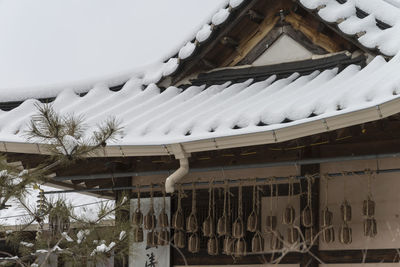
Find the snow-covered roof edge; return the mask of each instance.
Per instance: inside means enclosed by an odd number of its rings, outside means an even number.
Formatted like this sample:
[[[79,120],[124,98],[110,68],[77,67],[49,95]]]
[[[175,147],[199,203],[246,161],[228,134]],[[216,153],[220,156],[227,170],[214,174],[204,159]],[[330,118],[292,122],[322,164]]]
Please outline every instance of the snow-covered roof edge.
[[[165,61],[163,65],[157,70],[152,71],[145,74],[142,80],[143,85],[147,85],[153,83],[157,83],[162,80],[162,79],[175,74],[182,63],[188,60],[196,53],[198,48],[209,40],[215,30],[226,22],[233,12],[243,7],[247,3],[251,2],[253,0],[230,0],[228,5],[224,8],[220,9],[217,13],[214,14],[210,22],[211,23],[206,24],[195,34],[194,39],[188,42],[182,47],[179,50],[176,55],[172,57]]]
[[[187,42],[183,47],[177,47],[176,51],[172,51],[171,56],[167,56],[163,63],[157,63],[149,64],[134,68],[128,73],[118,73],[112,76],[92,78],[88,80],[77,81],[66,84],[49,84],[44,87],[31,87],[32,90],[25,90],[25,95],[18,94],[16,98],[15,96],[10,97],[5,95],[1,101],[4,103],[17,101],[18,102],[33,98],[46,100],[51,99],[66,88],[70,89],[77,93],[86,93],[96,86],[103,85],[110,88],[115,87],[119,87],[131,79],[141,79],[143,84],[146,85],[159,82],[162,78],[167,77],[175,73],[182,62],[189,60],[199,46],[209,40],[215,30],[223,25],[231,15],[235,11],[243,7],[245,3],[251,2],[253,0],[229,0],[229,3],[224,7],[218,10],[212,17],[210,21],[199,30],[193,32],[192,41]],[[42,89],[39,94],[34,93],[38,89]],[[56,90],[49,90],[51,89],[58,89]]]
[[[240,133],[242,129],[236,130],[238,134],[233,134],[221,137],[189,140],[188,138],[184,141],[179,140],[165,144],[157,145],[147,144],[149,145],[110,145],[102,149],[95,157],[112,157],[141,156],[174,155],[175,147],[178,143],[186,153],[190,153],[258,145],[277,143],[312,135],[360,124],[382,119],[397,114],[400,103],[400,98],[395,98],[371,107],[360,109],[354,109],[349,111],[341,110],[338,115],[332,116],[318,116],[288,123],[275,129],[265,131],[249,133]],[[0,146],[0,152],[8,152],[49,155],[50,153],[45,145],[36,143],[13,142],[1,141]]]
[[[387,40],[388,31],[382,38],[381,33],[376,31],[381,29],[376,25],[378,21],[392,27],[388,29],[392,34],[400,16],[400,11],[397,9],[389,12],[390,5],[382,0],[376,0],[378,6],[382,10],[371,10],[371,6],[370,1],[353,0],[342,3],[342,0],[296,0],[301,6],[313,13],[323,22],[336,28],[337,32],[347,38],[351,38],[360,46],[369,51],[375,51],[389,57],[393,56],[397,46]],[[145,66],[145,71],[133,72],[128,75],[121,75],[117,77],[108,77],[106,85],[109,87],[117,86],[133,78],[139,78],[145,86],[152,83],[157,83],[164,78],[175,75],[182,63],[190,60],[200,47],[208,41],[216,30],[223,25],[231,16],[236,11],[244,7],[254,0],[230,0],[228,5],[216,12],[209,23],[204,25],[198,32],[194,33],[193,39],[188,42],[175,53],[175,55],[166,60],[161,65],[157,64]],[[89,82],[73,84],[68,85],[68,88],[72,88],[76,93],[83,93],[89,91],[96,83],[95,79]],[[358,10],[365,10],[371,13],[365,19],[357,19],[355,15]],[[366,44],[364,40],[373,38],[378,37],[383,40],[376,47],[371,44]],[[34,96],[37,99],[55,97],[47,95]],[[357,25],[352,28],[344,24],[352,24]],[[369,31],[371,31],[372,37],[368,37]],[[30,94],[26,99],[32,97]],[[367,30],[363,29],[367,26]],[[381,46],[386,43],[389,44]]]
[[[348,39],[350,39],[359,46],[370,52],[380,54],[386,57],[390,58],[396,55],[399,51],[400,47],[399,40],[395,36],[399,34],[400,20],[400,9],[383,0],[296,0],[303,8],[313,13],[320,20],[332,28],[338,33]]]
[[[400,47],[395,47],[391,44],[385,46],[384,39],[375,46],[371,46],[364,35],[369,31],[374,32],[377,30],[387,30],[391,31],[399,20],[400,14],[398,10],[384,13],[390,9],[390,5],[382,0],[378,0],[376,5],[380,10],[370,9],[374,6],[367,1],[351,0],[353,1],[333,0],[296,0],[303,8],[315,14],[319,20],[334,27],[338,33],[347,38],[354,39],[358,46],[363,48],[368,51],[377,53],[389,58],[395,55]],[[160,71],[156,79],[147,79],[151,76],[144,77],[143,82],[146,85],[159,82],[162,79],[175,74],[180,64],[185,61],[191,58],[202,43],[206,42],[210,37],[215,29],[227,20],[233,11],[243,7],[245,2],[250,2],[250,0],[231,0],[226,8],[220,10],[214,15],[210,24],[204,25],[202,29],[197,33],[195,38],[180,49],[176,56],[169,59],[164,64],[162,74]],[[360,12],[367,16],[366,18],[367,22],[363,21],[354,21],[353,16]],[[353,29],[345,24],[362,24],[361,26],[353,27]],[[154,73],[152,73],[151,78],[155,78]],[[368,15],[367,11],[372,13]],[[376,37],[382,37],[377,35]]]

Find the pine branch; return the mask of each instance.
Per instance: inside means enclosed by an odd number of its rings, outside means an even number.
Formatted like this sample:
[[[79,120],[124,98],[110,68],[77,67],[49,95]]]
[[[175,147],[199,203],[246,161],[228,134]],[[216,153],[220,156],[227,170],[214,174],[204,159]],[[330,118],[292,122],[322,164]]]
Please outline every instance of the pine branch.
[[[116,203],[114,207],[105,206],[101,208],[96,220],[86,220],[73,215],[71,206],[66,204],[64,199],[54,202],[46,200],[46,207],[37,211],[29,207],[22,198],[27,192],[28,186],[38,183],[40,184],[46,181],[47,174],[54,168],[64,164],[68,164],[95,153],[106,146],[108,142],[115,140],[122,132],[119,122],[111,118],[98,125],[91,131],[85,126],[83,117],[68,115],[63,116],[58,114],[50,104],[36,104],[38,114],[33,117],[29,125],[29,129],[26,133],[27,138],[35,142],[43,143],[51,153],[53,162],[23,172],[0,158],[0,174],[0,195],[1,199],[0,210],[10,199],[15,198],[19,200],[21,205],[29,214],[31,218],[21,231],[12,234],[6,239],[20,247],[20,252],[30,256],[29,262],[35,255],[31,250],[47,247],[48,251],[45,260],[53,252],[48,248],[60,245],[66,251],[58,252],[69,257],[74,257],[80,264],[82,259],[94,259],[98,256],[98,243],[105,239],[111,248],[121,247],[120,251],[129,246],[123,244],[127,240],[118,238],[122,231],[129,232],[130,223],[119,223],[105,232],[98,228],[98,223],[119,211],[126,208],[126,201]],[[30,237],[23,234],[25,229],[35,221],[39,223],[40,229],[33,242]],[[73,236],[75,231],[77,241],[72,244],[65,240],[64,229]],[[43,229],[43,222],[47,217],[51,231]],[[26,245],[28,240],[32,242],[33,246],[19,246],[22,240]],[[70,221],[78,222],[74,229],[70,229]],[[80,234],[81,241],[77,242]]]
[[[96,129],[90,132],[84,123],[84,117],[80,116],[76,116],[69,114],[64,116],[57,114],[50,104],[44,105],[37,105],[38,113],[31,121],[29,129],[26,134],[28,139],[41,142],[47,144],[47,148],[56,159],[64,163],[70,163],[77,159],[85,157],[96,152],[98,149],[106,146],[108,141],[115,140],[122,132],[118,122],[115,118],[110,118],[98,125]]]

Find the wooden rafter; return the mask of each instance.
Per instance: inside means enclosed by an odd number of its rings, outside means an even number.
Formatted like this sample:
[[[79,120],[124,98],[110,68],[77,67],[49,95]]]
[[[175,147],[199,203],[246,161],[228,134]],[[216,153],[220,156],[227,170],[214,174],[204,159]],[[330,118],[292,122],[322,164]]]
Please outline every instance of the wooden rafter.
[[[322,22],[306,11],[294,2],[289,0],[275,1],[271,0],[263,1],[256,1],[250,1],[240,9],[235,11],[228,21],[222,25],[218,27],[209,41],[199,44],[195,54],[180,65],[179,70],[166,80],[160,82],[160,85],[166,86],[180,81],[189,75],[217,67],[235,66],[242,64],[250,64],[250,60],[243,59],[252,53],[254,58],[254,49],[262,50],[260,43],[265,42],[277,33],[277,26],[283,27],[287,34],[297,41],[301,41],[305,47],[316,54],[331,53],[346,50],[353,51],[359,48],[339,34],[334,32],[329,27],[321,28]],[[253,17],[257,17],[256,22]],[[211,62],[213,64],[204,64]],[[226,44],[230,44],[228,48]]]

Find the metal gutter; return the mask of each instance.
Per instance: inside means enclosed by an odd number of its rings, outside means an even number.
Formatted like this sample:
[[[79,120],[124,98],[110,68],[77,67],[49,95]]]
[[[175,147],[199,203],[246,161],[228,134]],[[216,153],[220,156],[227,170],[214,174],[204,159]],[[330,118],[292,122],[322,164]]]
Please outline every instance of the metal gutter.
[[[367,108],[325,118],[319,119],[310,118],[310,121],[293,125],[282,124],[281,128],[253,133],[241,134],[223,137],[219,137],[193,141],[172,144],[150,145],[136,145],[108,146],[95,157],[116,157],[139,156],[151,156],[174,155],[174,146],[180,145],[185,153],[191,153],[224,149],[248,146],[268,144],[282,142],[302,137],[330,131],[377,120],[385,118],[400,112],[400,97],[395,99]],[[5,152],[24,153],[35,154],[50,155],[50,151],[47,150],[45,145],[34,143],[0,142],[0,151]]]

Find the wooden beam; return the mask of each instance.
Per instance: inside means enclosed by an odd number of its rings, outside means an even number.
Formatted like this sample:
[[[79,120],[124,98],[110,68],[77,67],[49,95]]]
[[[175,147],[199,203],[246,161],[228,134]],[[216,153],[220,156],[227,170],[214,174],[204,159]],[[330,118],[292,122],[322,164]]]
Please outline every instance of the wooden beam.
[[[275,27],[263,38],[262,38],[260,42],[251,49],[246,55],[237,65],[247,65],[251,64],[269,48],[281,35],[282,33],[282,28],[280,27]]]
[[[57,188],[66,188],[76,190],[83,190],[87,188],[82,186],[66,183],[53,180],[49,180],[46,184],[50,186],[53,186]],[[95,193],[85,192],[82,194],[85,194],[93,196],[110,198],[114,198],[114,195],[107,192],[97,192]]]
[[[303,46],[309,51],[314,54],[319,55],[327,54],[328,52],[327,50],[320,46],[316,44],[311,40],[302,32],[298,30],[296,30],[291,26],[287,25],[289,26],[284,26],[283,32],[299,43]]]
[[[321,47],[327,51],[331,53],[336,52],[343,50],[339,42],[335,42],[335,39],[332,38],[332,36],[328,36],[318,31],[319,21],[315,26],[311,25],[309,21],[307,21],[302,17],[294,13],[290,13],[285,17],[285,21],[289,23],[295,29],[303,33],[313,43]]]
[[[331,30],[339,35],[344,39],[356,46],[365,52],[375,56],[377,55],[377,51],[373,51],[373,50],[367,48],[360,43],[359,44],[358,40],[353,37],[349,37],[342,33],[338,28],[336,24],[331,25],[331,24],[325,22],[315,13],[314,12],[307,9],[301,4],[299,0],[295,0],[298,4],[304,8],[310,14],[315,17],[320,21],[321,21],[325,24],[327,28],[331,29]]]
[[[251,20],[259,24],[264,20],[265,17],[266,16],[252,9],[250,9],[248,13],[248,14],[250,18],[250,20]]]
[[[186,260],[188,265],[195,265],[199,266],[204,265],[212,266],[225,265],[239,265],[262,264],[267,264],[271,257],[278,257],[278,254],[261,254],[255,255],[251,254],[238,258],[234,258],[231,256],[224,255],[212,256],[208,255],[205,251],[200,251],[200,253],[194,254],[189,254],[185,255]],[[280,263],[283,264],[295,264],[300,262],[302,255],[301,253],[288,253],[282,260]],[[185,262],[180,254],[176,250],[172,249],[173,257],[173,265],[185,265]]]
[[[300,31],[296,30],[290,25],[280,26],[277,22],[274,27],[258,44],[254,46],[238,64],[239,65],[247,65],[252,63],[266,51],[282,34],[286,34],[299,43],[312,53],[319,55],[329,53],[325,49],[315,44],[304,34]]]
[[[335,250],[319,251],[319,258],[325,263],[347,264],[354,263],[395,263],[400,261],[398,249],[370,249],[366,250]]]
[[[345,264],[368,263],[397,263],[400,261],[398,249],[370,249],[366,250],[333,250],[319,251],[319,259],[326,264]],[[259,264],[263,264],[273,256],[268,253],[256,255],[247,255],[243,257],[234,259],[230,256],[223,255],[213,256],[209,256],[204,250],[197,254],[185,254],[188,265],[240,265]],[[282,260],[279,264],[298,264],[302,262],[305,254],[293,252],[289,252]],[[185,265],[181,255],[177,251],[173,250],[172,253],[174,258],[173,265]]]
[[[222,66],[232,66],[243,65],[238,63],[244,59],[244,57],[248,54],[272,31],[279,20],[279,16],[274,15],[281,9],[281,5],[287,4],[286,0],[281,2],[274,2],[277,4],[270,4],[269,8],[265,11],[266,15],[265,18],[253,32],[249,32],[245,37],[240,40],[240,44],[237,50],[227,58],[223,61]]]
[[[348,55],[344,53],[339,54],[334,55],[317,59],[310,59],[293,62],[288,62],[277,64],[262,66],[251,66],[240,68],[228,68],[206,73],[200,73],[196,79],[191,80],[192,84],[197,85],[201,85],[205,83],[210,84],[219,84],[227,81],[236,82],[247,80],[247,79],[264,80],[273,75],[277,75],[278,79],[288,77],[295,72],[299,73],[301,75],[307,75],[316,70],[323,70],[338,67],[343,68],[351,64],[363,65],[366,57],[362,56],[356,58],[352,58]],[[266,46],[260,46],[247,59],[246,64],[252,63],[254,60],[266,50]],[[267,38],[265,42],[269,41],[273,42],[275,37],[279,37],[279,29],[270,36],[271,39]]]
[[[240,19],[244,17],[248,12],[251,9],[257,4],[258,0],[253,0],[247,2],[236,14],[232,15],[229,19],[230,23],[225,23],[225,26],[217,30],[213,38],[197,50],[199,50],[197,55],[189,61],[184,63],[181,71],[173,77],[173,82],[177,82],[186,77],[189,71],[198,64],[199,60],[205,57],[208,52],[212,50],[217,43],[219,43],[221,38],[228,35],[231,29],[232,29],[239,23]],[[162,81],[159,82],[162,83]]]
[[[201,58],[201,63],[203,64],[206,69],[213,69],[217,67],[217,65],[211,61],[204,58],[202,60]]]
[[[226,36],[222,38],[221,41],[222,44],[228,47],[233,48],[235,49],[238,45],[239,44],[238,41],[231,37],[227,36]]]

